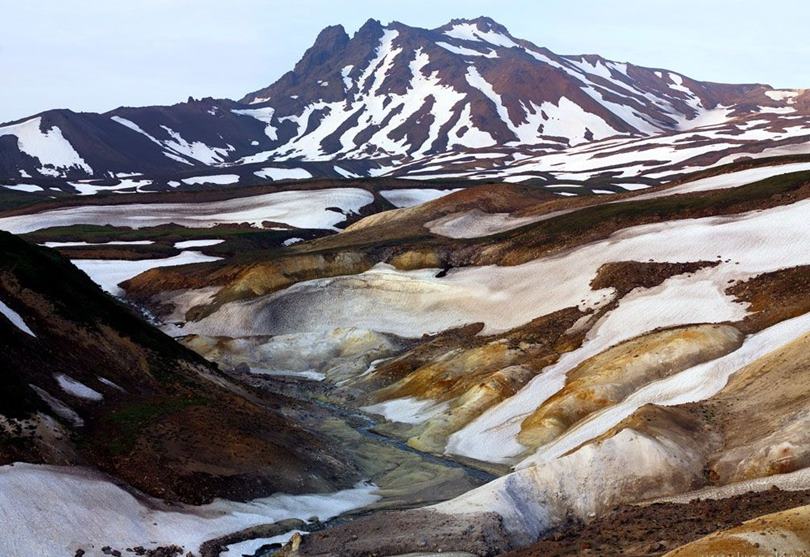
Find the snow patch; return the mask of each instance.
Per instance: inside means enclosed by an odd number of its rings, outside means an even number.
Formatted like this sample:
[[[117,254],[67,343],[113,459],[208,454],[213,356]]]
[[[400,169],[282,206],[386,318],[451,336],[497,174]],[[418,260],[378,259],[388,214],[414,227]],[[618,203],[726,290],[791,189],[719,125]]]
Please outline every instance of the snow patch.
[[[359,175],[344,169],[340,166],[334,165],[333,167],[334,171],[342,177],[346,179],[351,179],[358,178]]]
[[[84,424],[84,420],[71,408],[63,402],[43,389],[30,383],[29,386],[49,407],[54,414],[69,422],[76,427],[82,427]],[[3,506],[0,502],[0,517],[3,513]],[[0,535],[0,547],[2,547],[3,538]],[[0,492],[0,501],[4,495]]]
[[[188,251],[170,258],[139,260],[106,260],[84,259],[71,260],[73,264],[85,273],[104,290],[116,296],[121,296],[125,292],[117,285],[151,269],[162,267],[208,262],[220,260],[221,258],[208,256],[196,251]]]
[[[39,192],[44,191],[42,187],[37,185],[31,184],[19,184],[15,185],[4,185],[3,187],[10,190],[31,193]]]
[[[572,212],[573,210],[557,211],[536,216],[514,217],[507,213],[487,213],[477,209],[467,211],[452,213],[429,222],[425,224],[431,233],[452,238],[476,238],[504,232],[530,224],[557,217]]]
[[[274,141],[278,139],[277,130],[272,124],[272,120],[275,113],[275,109],[271,107],[262,107],[264,108],[248,109],[233,109],[232,112],[238,115],[242,115],[254,118],[266,124],[265,130],[265,134],[270,140]]]
[[[450,29],[443,31],[445,35],[453,38],[470,41],[483,42],[507,48],[522,48],[509,37],[493,30],[488,30],[484,31],[480,30],[476,24],[470,23],[461,23],[453,25]]]
[[[254,173],[257,177],[274,181],[307,179],[312,177],[312,174],[308,171],[302,168],[288,168],[266,167]]]
[[[13,310],[0,299],[0,313],[16,327],[23,332],[33,337],[37,337],[29,327],[28,327],[24,320],[17,312]]]
[[[221,175],[198,176],[182,179],[182,182],[188,185],[215,184],[222,185],[226,185],[238,183],[240,179],[239,175],[231,174],[225,174]]]
[[[55,378],[62,390],[71,395],[80,398],[93,401],[99,401],[103,399],[103,395],[91,388],[65,374],[56,374]]]
[[[464,47],[457,46],[444,42],[437,42],[436,45],[449,51],[464,56],[477,56],[489,58],[495,58],[498,56],[496,52],[490,49],[486,52],[482,52]]]
[[[60,177],[65,172],[78,169],[92,176],[93,171],[69,142],[65,139],[60,128],[52,125],[48,130],[42,131],[42,117],[37,117],[17,124],[0,127],[0,137],[8,135],[16,136],[19,150],[39,160],[41,165],[40,172],[50,170]]]
[[[461,188],[441,190],[437,189],[419,188],[404,188],[406,189],[380,190],[379,194],[397,208],[404,208],[419,205],[445,196],[461,190]]]
[[[433,417],[447,411],[449,407],[449,403],[445,402],[439,403],[429,399],[422,400],[412,397],[406,397],[404,398],[394,399],[361,408],[365,412],[384,416],[388,421],[395,422],[413,424],[423,423],[429,420]]]
[[[140,241],[114,241],[99,243],[90,243],[82,241],[66,242],[46,242],[40,245],[50,248],[75,247],[88,247],[112,245],[122,246],[145,245],[150,245],[154,244],[154,241],[148,240],[144,240]]]

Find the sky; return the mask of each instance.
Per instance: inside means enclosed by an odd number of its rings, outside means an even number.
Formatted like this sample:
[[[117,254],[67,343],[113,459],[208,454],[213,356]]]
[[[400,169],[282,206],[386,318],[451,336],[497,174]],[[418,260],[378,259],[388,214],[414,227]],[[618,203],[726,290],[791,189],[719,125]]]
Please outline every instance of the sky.
[[[678,71],[696,79],[721,82],[767,83],[779,87],[810,87],[810,41],[805,40],[810,17],[810,2],[803,0],[446,0],[4,0],[0,2],[0,122],[17,119],[51,108],[68,108],[78,111],[106,111],[117,107],[177,103],[190,96],[240,98],[246,93],[267,86],[292,67],[323,27],[341,23],[351,35],[369,18],[427,28],[437,27],[454,18],[486,15],[505,25],[513,35],[562,54],[598,53],[607,58]]]

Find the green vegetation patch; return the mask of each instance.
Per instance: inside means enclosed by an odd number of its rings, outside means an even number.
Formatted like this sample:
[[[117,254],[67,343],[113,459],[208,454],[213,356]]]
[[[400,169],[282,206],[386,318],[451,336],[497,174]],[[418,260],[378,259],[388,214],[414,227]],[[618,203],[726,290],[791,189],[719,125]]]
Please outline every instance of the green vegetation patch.
[[[204,397],[197,396],[189,398],[164,399],[136,402],[117,409],[105,417],[104,421],[110,424],[116,433],[112,438],[103,440],[105,449],[114,455],[119,455],[127,452],[133,448],[140,434],[152,424],[191,407],[208,405],[211,401]]]

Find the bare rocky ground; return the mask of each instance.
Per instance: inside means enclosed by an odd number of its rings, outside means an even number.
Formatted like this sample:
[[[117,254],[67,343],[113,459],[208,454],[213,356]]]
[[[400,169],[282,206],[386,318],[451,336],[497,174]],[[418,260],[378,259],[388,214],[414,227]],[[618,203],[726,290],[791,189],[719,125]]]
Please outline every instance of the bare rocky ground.
[[[621,505],[606,515],[586,524],[573,523],[553,533],[532,546],[504,554],[508,557],[556,557],[586,555],[603,556],[658,556],[718,530],[730,528],[756,517],[810,503],[810,490],[800,491],[788,491],[773,489],[762,492],[752,492],[724,499],[695,500],[688,503],[656,503],[648,505]]]
[[[381,512],[328,529],[310,534],[300,540],[300,544],[291,543],[276,555],[286,557],[377,557],[416,554],[439,554],[451,552],[485,556],[498,555],[509,549],[506,532],[503,528],[500,517],[494,513],[479,513],[471,517],[446,515],[425,509],[417,509],[403,512]]]

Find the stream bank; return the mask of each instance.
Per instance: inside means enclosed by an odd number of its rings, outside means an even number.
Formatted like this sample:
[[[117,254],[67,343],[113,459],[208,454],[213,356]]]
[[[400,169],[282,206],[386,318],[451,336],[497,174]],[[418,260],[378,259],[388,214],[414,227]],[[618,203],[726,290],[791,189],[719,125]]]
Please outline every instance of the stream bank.
[[[353,457],[354,463],[368,480],[378,487],[379,501],[357,511],[347,513],[326,522],[271,524],[228,535],[208,542],[204,557],[214,557],[229,546],[255,548],[254,557],[264,557],[272,555],[283,546],[281,542],[262,544],[264,540],[284,539],[282,534],[295,531],[306,532],[318,531],[382,511],[395,511],[419,508],[451,499],[496,478],[497,474],[471,463],[420,451],[411,447],[402,439],[382,433],[376,429],[385,422],[382,418],[330,401],[327,387],[321,382],[297,377],[257,374],[243,368],[226,372],[234,381],[258,391],[270,394],[279,394],[305,403],[306,411],[281,409],[286,417],[298,424],[339,444]],[[243,543],[255,539],[255,544]]]

